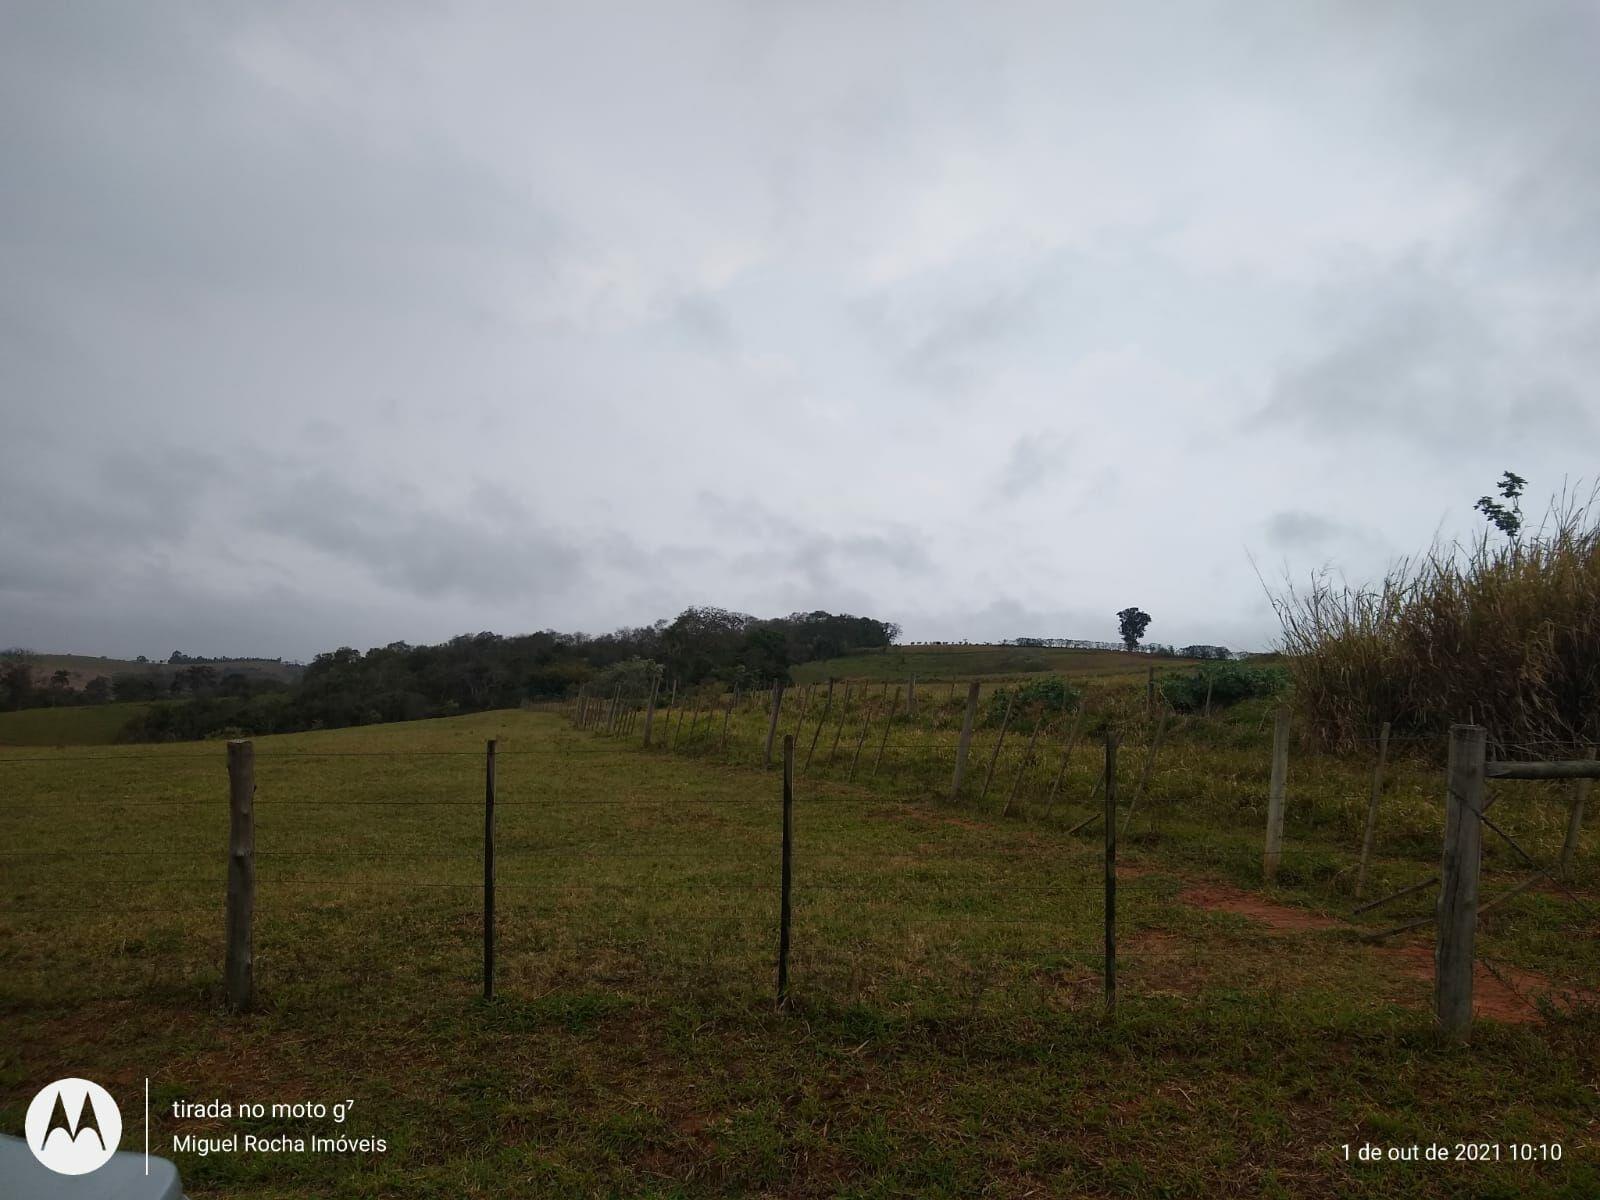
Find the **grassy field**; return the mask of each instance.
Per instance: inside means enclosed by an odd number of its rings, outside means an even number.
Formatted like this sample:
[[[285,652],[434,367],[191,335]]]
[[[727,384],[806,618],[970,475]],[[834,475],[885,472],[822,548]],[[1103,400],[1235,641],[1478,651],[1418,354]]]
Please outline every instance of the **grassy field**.
[[[779,806],[776,774],[758,770],[761,714],[739,711],[725,753],[684,737],[678,754],[571,730],[558,714],[515,712],[257,740],[257,1013],[229,1017],[219,1006],[227,780],[219,744],[0,752],[0,1128],[15,1133],[35,1089],[66,1073],[96,1078],[122,1100],[131,1143],[141,1134],[139,1090],[152,1081],[152,1150],[170,1155],[175,1134],[245,1131],[383,1137],[384,1154],[176,1155],[194,1197],[749,1196],[1591,1196],[1600,1192],[1600,1015],[1581,999],[1550,1007],[1537,1023],[1481,1022],[1470,1050],[1437,1046],[1414,956],[1367,946],[1331,914],[1345,903],[1318,863],[1344,854],[1345,773],[1324,781],[1298,762],[1286,886],[1248,892],[1274,920],[1195,898],[1244,896],[1260,844],[1244,802],[1265,778],[1257,712],[1239,711],[1184,739],[1121,852],[1119,1012],[1103,1018],[1099,837],[1067,836],[1094,779],[1091,750],[1068,771],[1068,800],[1003,820],[997,800],[929,801],[917,755],[938,763],[937,741],[910,736],[870,788],[847,784],[844,757],[815,761],[797,788],[794,992],[787,1012],[773,1008]],[[1485,939],[1509,969],[1554,970],[1574,986],[1597,983],[1593,944],[1556,951],[1574,917],[1556,896],[1528,895],[1504,907]],[[499,995],[479,997],[482,740],[498,737]],[[1402,767],[1382,870],[1401,878],[1427,865],[1425,818],[1406,807],[1438,774],[1421,759]],[[355,1102],[348,1121],[172,1119],[174,1100]],[[1346,1163],[1344,1145],[1488,1142],[1501,1146],[1501,1162]],[[1560,1143],[1561,1162],[1510,1163],[1511,1143]],[[1506,797],[1506,816],[1533,825],[1534,799]],[[1229,779],[1191,800],[1187,786],[1226,767]],[[1128,789],[1139,758],[1130,748],[1119,773]]]
[[[130,720],[149,710],[151,703],[133,702],[127,703],[28,709],[0,713],[0,746],[81,746],[111,744]]]
[[[914,675],[918,680],[982,677],[1049,672],[1072,675],[1085,674],[1101,675],[1128,672],[1142,675],[1153,665],[1160,671],[1193,664],[1195,660],[1137,655],[1114,651],[992,646],[931,645],[925,646],[893,646],[884,651],[871,651],[803,664],[792,669],[791,677],[800,684],[836,679],[905,680]]]

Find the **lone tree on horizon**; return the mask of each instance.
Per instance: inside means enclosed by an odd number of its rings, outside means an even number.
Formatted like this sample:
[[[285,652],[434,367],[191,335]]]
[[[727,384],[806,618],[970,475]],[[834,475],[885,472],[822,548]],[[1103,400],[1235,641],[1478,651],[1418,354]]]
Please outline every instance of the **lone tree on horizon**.
[[[1139,643],[1152,619],[1150,615],[1135,606],[1131,606],[1117,612],[1120,635],[1127,649],[1132,652],[1137,649]]]

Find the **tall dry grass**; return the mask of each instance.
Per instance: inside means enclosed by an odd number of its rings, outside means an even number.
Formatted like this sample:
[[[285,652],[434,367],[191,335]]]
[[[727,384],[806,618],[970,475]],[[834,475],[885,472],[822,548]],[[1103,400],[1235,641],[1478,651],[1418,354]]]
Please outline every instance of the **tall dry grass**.
[[[1319,575],[1303,590],[1290,586],[1275,599],[1294,685],[1294,705],[1312,736],[1329,747],[1346,747],[1373,736],[1383,720],[1391,721],[1397,733],[1440,733],[1457,720],[1484,724],[1502,749],[1524,747],[1535,753],[1589,736],[1600,707],[1600,507],[1596,491],[1583,501],[1567,493],[1554,499],[1540,527],[1512,542],[1487,534],[1471,545],[1436,546],[1424,555],[1400,563],[1375,587],[1353,588]]]

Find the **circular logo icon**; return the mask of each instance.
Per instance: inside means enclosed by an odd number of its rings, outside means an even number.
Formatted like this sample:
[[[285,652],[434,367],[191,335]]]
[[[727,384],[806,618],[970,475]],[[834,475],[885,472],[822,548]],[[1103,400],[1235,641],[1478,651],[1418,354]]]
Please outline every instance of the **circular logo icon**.
[[[122,1134],[122,1119],[117,1104],[104,1088],[89,1080],[70,1077],[55,1081],[39,1091],[30,1103],[25,1119],[26,1140],[35,1157],[48,1169],[64,1175],[79,1175],[94,1171],[106,1163],[116,1151]]]

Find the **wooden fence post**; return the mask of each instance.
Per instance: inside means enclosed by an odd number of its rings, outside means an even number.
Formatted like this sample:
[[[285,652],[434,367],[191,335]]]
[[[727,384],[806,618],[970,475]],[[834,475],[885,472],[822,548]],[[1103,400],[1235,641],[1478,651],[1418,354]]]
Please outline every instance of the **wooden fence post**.
[[[797,739],[801,736],[804,722],[814,684],[807,684],[803,690],[793,736]]]
[[[488,739],[486,745],[483,867],[484,872],[483,893],[483,995],[485,1000],[493,998],[495,959],[495,888],[494,823],[496,739]]]
[[[847,782],[853,782],[854,777],[858,766],[862,748],[868,734],[873,713],[876,707],[876,701],[868,703],[861,731],[855,748],[847,778]]]
[[[953,781],[950,798],[952,802],[958,800],[967,762],[980,687],[980,681],[974,679],[969,685],[962,726],[957,747]]]
[[[883,735],[875,757],[870,777],[875,777],[881,764],[892,727],[895,714],[899,699],[899,689],[897,688],[891,699],[886,717]]]
[[[226,906],[226,934],[225,979],[227,1004],[233,1011],[246,1011],[254,1004],[253,968],[253,914],[255,895],[253,799],[255,791],[253,742],[246,740],[232,740],[226,746],[229,777],[230,829]]]
[[[777,995],[778,1006],[787,1004],[789,989],[789,959],[791,936],[791,903],[792,883],[794,743],[793,735],[785,735],[783,743],[783,769],[780,916]]]
[[[1153,715],[1156,707],[1155,668],[1152,664],[1147,670],[1147,713]]]
[[[1002,817],[1009,816],[1023,779],[1032,760],[1039,734],[1045,723],[1043,714],[1035,723],[1025,750],[1024,755],[1001,813]]]
[[[831,744],[827,762],[830,767],[835,760],[839,743],[842,736],[842,732],[848,718],[848,706],[853,684],[847,680],[841,703],[841,711],[835,737]]]
[[[688,710],[690,699],[690,694],[686,688],[685,704],[679,707],[676,721],[672,728],[669,744],[669,748],[675,749],[682,736],[684,718]]]
[[[1591,779],[1584,778],[1576,781],[1569,813],[1569,819],[1559,859],[1559,872],[1564,876],[1568,874],[1580,840],[1586,800],[1591,784]],[[1597,747],[1591,744],[1583,757],[1592,760],[1596,758]]]
[[[1375,830],[1381,792],[1383,787],[1385,770],[1391,727],[1391,723],[1385,720],[1381,725],[1377,760],[1374,768],[1361,852],[1354,890],[1355,899],[1360,900],[1363,895],[1370,861],[1375,843]]]
[[[1475,725],[1453,725],[1450,732],[1444,842],[1437,912],[1435,1007],[1441,1033],[1447,1040],[1464,1041],[1471,1037],[1473,984],[1482,826],[1481,817],[1485,791],[1486,729]]]
[[[585,685],[581,684],[574,698],[572,711],[570,715],[570,723],[575,728],[580,727],[583,703],[585,692]]]
[[[1015,701],[1015,692],[1008,695],[1001,727],[991,754],[979,800],[980,805],[985,802],[995,771],[999,755],[1002,749]]]
[[[771,711],[764,751],[764,768],[770,769],[772,763],[773,747],[782,703],[783,685],[776,681],[773,686]]]
[[[1104,774],[1105,784],[1104,818],[1105,832],[1104,873],[1104,942],[1105,962],[1104,985],[1106,1015],[1114,1016],[1116,1004],[1116,881],[1117,823],[1116,772],[1117,736],[1109,731],[1106,737]]]
[[[1290,715],[1287,707],[1279,706],[1275,716],[1265,847],[1263,859],[1263,879],[1269,883],[1275,880],[1281,861],[1290,723]]]
[[[1211,707],[1214,679],[1208,675],[1207,680],[1207,686],[1204,704],[1203,715],[1205,718],[1209,718],[1211,714]]]
[[[1061,762],[1047,798],[1045,808],[1047,814],[1051,811],[1055,799],[1059,792],[1081,724],[1084,711],[1084,707],[1081,701],[1075,712],[1064,746]]]
[[[652,733],[660,682],[660,676],[656,675],[653,679],[648,701],[645,718],[643,736],[643,745],[647,748],[651,746]]]
[[[729,731],[729,726],[737,695],[736,689],[730,691],[724,717],[724,723],[722,729],[719,749],[721,753],[726,753]]]
[[[1157,756],[1168,725],[1168,718],[1164,713],[1158,723],[1148,750],[1144,766],[1131,801],[1129,810],[1125,817],[1122,832],[1125,836],[1129,832],[1137,804],[1145,795]]]
[[[913,672],[909,677],[907,689],[907,712],[910,719],[915,720],[916,713],[915,696],[915,686],[916,678]]]
[[[831,707],[835,681],[830,677],[828,684],[824,705],[818,720],[818,724],[808,749],[805,761],[801,768],[803,773],[807,771],[824,727]]]

